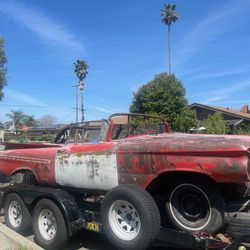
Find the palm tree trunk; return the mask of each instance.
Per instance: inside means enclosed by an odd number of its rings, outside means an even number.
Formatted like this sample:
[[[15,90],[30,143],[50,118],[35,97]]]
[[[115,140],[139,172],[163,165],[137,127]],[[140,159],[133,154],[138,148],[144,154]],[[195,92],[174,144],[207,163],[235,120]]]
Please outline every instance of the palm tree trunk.
[[[168,24],[168,52],[169,66],[169,75],[171,75],[171,55],[170,42],[171,42],[170,35],[170,24]]]

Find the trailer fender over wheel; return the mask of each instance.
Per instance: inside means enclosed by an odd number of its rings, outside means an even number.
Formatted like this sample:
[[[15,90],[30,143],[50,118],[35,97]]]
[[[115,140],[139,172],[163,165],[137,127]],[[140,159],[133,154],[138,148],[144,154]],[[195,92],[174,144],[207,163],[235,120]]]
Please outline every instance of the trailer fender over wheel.
[[[67,233],[65,221],[62,213],[56,204],[52,201],[48,199],[41,199],[36,205],[34,209],[33,216],[33,229],[36,243],[42,247],[46,249],[52,249],[50,250],[59,249],[64,245],[65,245],[68,239],[68,235]]]
[[[160,216],[159,211],[154,201],[148,192],[138,187],[131,185],[122,185],[114,188],[106,194],[101,209],[102,221],[105,234],[109,239],[118,249],[135,250],[145,249],[155,240],[159,233],[160,225]]]
[[[15,193],[10,193],[6,198],[4,202],[4,212],[5,222],[7,226],[18,233],[22,234],[27,232],[31,229],[32,225],[31,220],[32,222],[32,218],[24,202],[20,196]]]
[[[179,230],[183,230],[190,233],[203,231],[204,232],[213,233],[217,231],[222,226],[224,219],[225,206],[223,198],[220,192],[214,184],[206,179],[193,177],[183,178],[180,180],[170,183],[167,188],[166,203],[166,208],[167,216],[170,222],[171,226]]]

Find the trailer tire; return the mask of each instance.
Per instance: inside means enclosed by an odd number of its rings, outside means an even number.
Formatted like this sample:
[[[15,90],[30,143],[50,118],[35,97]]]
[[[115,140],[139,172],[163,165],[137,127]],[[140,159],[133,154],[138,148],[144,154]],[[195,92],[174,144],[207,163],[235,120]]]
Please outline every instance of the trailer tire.
[[[106,235],[112,243],[114,245],[119,249],[134,250],[140,250],[145,249],[155,240],[159,233],[160,225],[160,214],[155,202],[148,192],[140,188],[133,185],[121,185],[114,188],[107,193],[102,204],[101,211],[102,220],[104,231]]]
[[[61,249],[66,243],[68,239],[68,236],[66,227],[65,220],[62,213],[56,204],[52,201],[48,199],[41,199],[36,205],[34,209],[33,216],[33,229],[36,243],[42,247],[46,249]]]
[[[6,198],[4,202],[4,212],[5,222],[7,226],[16,232],[22,234],[27,233],[32,227],[32,217],[25,204],[21,197],[15,193],[10,193]]]
[[[199,178],[189,176],[191,177],[183,178],[181,180],[175,181],[169,184],[167,193],[166,198],[166,208],[167,216],[170,225],[176,229],[181,230],[192,233],[195,232],[201,232],[214,233],[220,229],[222,225],[224,220],[224,216],[225,208],[224,200],[220,192],[213,183],[204,178],[199,177]]]
[[[250,235],[250,213],[244,212],[236,212],[232,213],[227,213],[225,217],[225,232],[234,238],[241,237],[246,235]]]

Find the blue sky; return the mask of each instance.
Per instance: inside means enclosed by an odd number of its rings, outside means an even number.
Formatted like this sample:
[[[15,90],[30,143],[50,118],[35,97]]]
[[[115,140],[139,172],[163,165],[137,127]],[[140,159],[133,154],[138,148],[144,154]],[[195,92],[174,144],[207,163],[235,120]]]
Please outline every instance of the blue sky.
[[[89,65],[89,73],[86,79],[84,94],[84,102],[86,119],[105,118],[114,112],[128,111],[132,98],[132,93],[137,90],[139,86],[153,79],[156,74],[167,71],[167,28],[161,23],[160,10],[167,1],[157,0],[109,0],[105,1],[89,0],[74,0],[70,1],[48,0],[0,0],[0,35],[5,38],[5,46],[8,59],[8,85],[4,88],[5,98],[0,104],[0,121],[6,121],[5,114],[11,109],[22,109],[25,113],[33,115],[37,118],[47,114],[51,114],[57,117],[59,122],[73,122],[75,118],[75,92],[72,86],[78,82],[73,71],[73,62],[79,58],[85,59]],[[250,104],[250,32],[249,28],[250,18],[250,0],[214,0],[208,1],[186,0],[174,1],[181,16],[180,20],[172,26],[172,44],[173,72],[183,82],[189,103],[197,102],[229,107],[238,109],[245,104]]]

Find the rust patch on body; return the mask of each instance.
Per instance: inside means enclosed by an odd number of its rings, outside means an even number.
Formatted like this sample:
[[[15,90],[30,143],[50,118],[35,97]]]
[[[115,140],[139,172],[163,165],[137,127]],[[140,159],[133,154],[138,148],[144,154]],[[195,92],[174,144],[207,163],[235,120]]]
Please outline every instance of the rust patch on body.
[[[197,163],[196,168],[197,169],[199,170],[203,170],[204,169],[202,165],[203,164]]]
[[[89,178],[93,180],[96,177],[94,176],[99,176],[98,170],[99,168],[99,164],[97,160],[96,160],[94,156],[92,156],[90,160],[86,162],[87,166],[87,171]]]
[[[37,176],[39,173],[39,164],[35,164],[34,167],[34,171]]]
[[[47,165],[43,164],[42,165],[42,172],[44,173],[48,173],[49,171],[49,169]]]
[[[218,162],[216,166],[215,170],[219,172],[235,174],[243,172],[242,171],[242,164],[240,162],[236,161],[231,162],[231,164],[227,164],[226,162],[220,161],[222,162]]]

